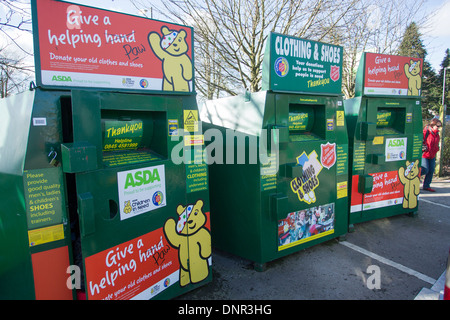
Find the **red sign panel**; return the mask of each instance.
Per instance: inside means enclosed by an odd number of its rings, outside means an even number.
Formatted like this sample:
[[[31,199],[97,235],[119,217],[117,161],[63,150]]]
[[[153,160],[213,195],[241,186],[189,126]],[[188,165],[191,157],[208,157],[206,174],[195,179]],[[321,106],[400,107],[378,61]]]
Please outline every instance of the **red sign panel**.
[[[147,234],[98,253],[85,259],[86,275],[87,279],[86,283],[87,287],[86,290],[89,299],[122,300],[127,300],[136,297],[140,299],[149,299],[175,283],[179,280],[179,268],[178,251],[170,246],[163,233],[163,229],[161,228]]]
[[[398,171],[391,171],[387,172],[372,173],[369,175],[373,176],[373,188],[371,193],[364,195],[358,192],[359,175],[354,175],[352,179],[351,212],[356,212],[363,211],[385,207],[402,204],[404,195],[404,187],[401,182],[398,175]]]
[[[414,58],[390,55],[371,53],[365,53],[364,88],[364,94],[369,95],[383,95],[406,96],[421,96],[422,80],[423,60],[419,58]]]
[[[52,0],[33,1],[35,8],[33,17],[35,42],[37,43],[36,61],[38,85],[58,87],[87,87],[158,91],[193,92],[193,33],[190,27],[182,26],[135,16]]]

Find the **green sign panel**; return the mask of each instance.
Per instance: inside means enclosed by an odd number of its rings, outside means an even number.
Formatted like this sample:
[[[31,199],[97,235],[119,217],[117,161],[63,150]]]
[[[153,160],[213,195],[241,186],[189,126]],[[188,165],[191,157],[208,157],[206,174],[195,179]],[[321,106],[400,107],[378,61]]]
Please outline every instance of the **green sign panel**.
[[[124,121],[113,120],[109,121],[105,121],[104,123],[105,129],[104,127],[103,151],[129,150],[136,150],[141,142],[143,134],[143,122],[140,120]]]
[[[343,47],[297,38],[275,33],[271,33],[266,46],[263,68],[263,90],[268,90],[288,92],[299,92],[329,94],[341,95],[342,73]]]
[[[25,171],[23,179],[25,188],[25,199],[27,211],[27,216],[28,230],[32,229],[50,226],[61,223],[63,215],[64,197],[62,185],[62,177],[60,169],[56,168],[51,168],[47,169],[42,169]]]

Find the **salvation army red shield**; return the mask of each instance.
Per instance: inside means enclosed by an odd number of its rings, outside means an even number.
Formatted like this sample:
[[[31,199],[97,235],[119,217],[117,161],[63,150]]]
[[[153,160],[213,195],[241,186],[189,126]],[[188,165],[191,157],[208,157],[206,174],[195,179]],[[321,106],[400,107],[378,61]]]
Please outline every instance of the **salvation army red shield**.
[[[338,66],[333,66],[333,64],[330,68],[330,74],[331,80],[333,80],[335,82],[339,80],[340,78],[340,67]]]
[[[336,162],[336,143],[330,144],[329,141],[326,145],[321,144],[321,162],[322,166],[328,169],[330,169]]]

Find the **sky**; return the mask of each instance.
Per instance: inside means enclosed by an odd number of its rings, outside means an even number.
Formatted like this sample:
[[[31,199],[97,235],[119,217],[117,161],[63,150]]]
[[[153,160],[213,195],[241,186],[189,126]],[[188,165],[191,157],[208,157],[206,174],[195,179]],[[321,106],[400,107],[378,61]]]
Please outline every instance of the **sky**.
[[[429,20],[430,26],[425,28],[422,31],[422,39],[427,50],[428,54],[426,60],[430,62],[435,71],[440,71],[440,65],[444,58],[446,49],[450,47],[450,0],[431,0],[426,8],[430,12],[437,10],[436,14]]]
[[[427,19],[427,25],[421,30],[423,42],[427,50],[428,54],[426,60],[430,62],[435,71],[439,71],[441,62],[444,58],[445,50],[450,47],[450,0],[426,0],[423,11],[421,10],[420,14],[428,14],[434,11],[437,11],[431,18]],[[70,2],[122,12],[135,15],[143,15],[130,2],[130,0],[71,0]],[[26,50],[33,51],[31,35],[27,35],[19,38],[19,41],[24,41]],[[153,19],[163,19],[154,13]],[[152,0],[151,3],[159,2],[159,0]],[[0,19],[2,18],[0,11]],[[0,41],[3,41],[0,36]]]

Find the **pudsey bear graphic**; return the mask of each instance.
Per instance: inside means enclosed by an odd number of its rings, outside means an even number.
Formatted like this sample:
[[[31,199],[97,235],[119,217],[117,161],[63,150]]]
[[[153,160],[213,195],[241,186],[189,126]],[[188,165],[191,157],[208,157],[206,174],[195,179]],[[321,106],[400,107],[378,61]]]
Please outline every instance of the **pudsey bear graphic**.
[[[413,162],[406,161],[406,171],[404,167],[400,167],[398,171],[399,178],[401,182],[404,186],[404,191],[403,208],[407,209],[411,209],[416,208],[418,203],[417,199],[420,191],[420,183],[419,174],[420,172],[419,159]]]
[[[421,69],[421,65],[420,67],[421,62],[420,60],[416,61],[410,60],[410,64],[406,63],[404,67],[405,74],[408,79],[408,95],[413,96],[419,96],[420,94],[421,87],[422,83],[421,74],[420,76]]]
[[[212,253],[211,246],[211,236],[210,232],[205,226],[207,220],[207,216],[202,210],[203,204],[203,200],[198,200],[195,204],[186,206],[178,205],[177,209],[178,221],[170,217],[165,223],[164,228],[165,236],[171,246],[178,250],[178,256],[180,264],[180,286],[184,287],[190,283],[199,283],[208,277],[210,271],[209,270],[208,260]]]
[[[162,91],[176,91],[189,92],[189,81],[191,81],[193,77],[193,69],[191,60],[187,54],[189,47],[186,41],[187,32],[183,30],[176,31],[174,30],[170,30],[164,25],[161,30],[162,34],[162,39],[157,32],[150,32],[148,36],[148,40],[151,48],[157,57],[162,61],[163,78]]]

